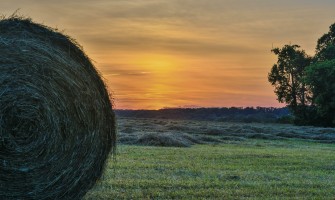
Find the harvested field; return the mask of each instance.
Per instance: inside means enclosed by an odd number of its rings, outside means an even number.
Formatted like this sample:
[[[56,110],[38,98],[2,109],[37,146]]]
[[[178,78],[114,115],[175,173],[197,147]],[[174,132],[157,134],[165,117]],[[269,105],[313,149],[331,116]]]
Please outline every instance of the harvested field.
[[[277,140],[293,140],[308,141],[320,143],[335,143],[335,128],[322,128],[306,126],[298,126],[278,124],[243,123],[232,123],[203,121],[181,120],[147,119],[137,118],[139,119],[129,118],[118,118],[118,127],[121,127],[119,131],[119,143],[124,144],[158,146],[170,146],[189,147],[195,144],[207,144],[230,143],[234,143],[250,139]]]

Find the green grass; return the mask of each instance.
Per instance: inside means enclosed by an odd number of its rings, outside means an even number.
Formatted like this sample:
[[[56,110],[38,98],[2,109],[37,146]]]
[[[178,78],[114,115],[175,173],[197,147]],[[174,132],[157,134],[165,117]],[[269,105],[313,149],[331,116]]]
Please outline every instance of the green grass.
[[[326,144],[293,140],[261,140],[249,139],[244,141],[222,144],[208,144],[194,145],[188,148],[136,146],[119,145],[116,161],[110,159],[103,177],[90,192],[86,195],[86,199],[335,199],[335,144]]]

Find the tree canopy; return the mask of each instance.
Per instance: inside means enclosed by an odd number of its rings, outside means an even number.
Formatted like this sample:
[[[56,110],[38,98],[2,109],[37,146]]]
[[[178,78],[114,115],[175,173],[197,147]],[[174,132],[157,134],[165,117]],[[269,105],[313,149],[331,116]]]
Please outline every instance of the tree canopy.
[[[278,58],[268,75],[268,81],[275,87],[274,91],[277,96],[277,100],[280,102],[286,103],[296,117],[295,124],[304,125],[335,126],[335,23],[329,27],[329,32],[320,37],[317,42],[316,51],[315,55],[313,57],[309,56],[297,45],[285,45],[281,48],[275,48],[271,50]]]
[[[321,62],[327,60],[335,59],[335,23],[329,27],[329,32],[320,37],[317,42],[315,58],[316,61]]]
[[[311,90],[313,94],[313,99],[317,109],[317,113],[322,120],[320,121],[320,125],[327,126],[335,126],[335,59],[327,61],[319,62],[314,64],[308,67],[306,71],[306,82],[311,86]]]
[[[309,95],[308,97],[309,92],[306,86],[302,81],[304,75],[304,71],[306,67],[311,63],[311,59],[303,50],[299,50],[299,45],[286,45],[282,48],[276,48],[272,49],[273,53],[278,56],[277,64],[274,64],[271,71],[268,75],[268,79],[271,84],[275,87],[275,92],[278,98],[278,101],[284,103],[284,102],[294,108],[298,105],[304,105],[308,103]]]

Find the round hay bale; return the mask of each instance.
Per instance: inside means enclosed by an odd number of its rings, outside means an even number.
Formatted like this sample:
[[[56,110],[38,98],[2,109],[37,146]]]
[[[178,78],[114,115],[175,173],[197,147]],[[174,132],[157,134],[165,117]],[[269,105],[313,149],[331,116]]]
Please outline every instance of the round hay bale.
[[[104,84],[92,63],[77,43],[69,37],[58,32],[54,29],[35,23],[30,20],[14,16],[14,17],[0,19],[0,199],[80,199],[94,185],[101,175],[107,158],[115,146],[115,119],[109,95]]]

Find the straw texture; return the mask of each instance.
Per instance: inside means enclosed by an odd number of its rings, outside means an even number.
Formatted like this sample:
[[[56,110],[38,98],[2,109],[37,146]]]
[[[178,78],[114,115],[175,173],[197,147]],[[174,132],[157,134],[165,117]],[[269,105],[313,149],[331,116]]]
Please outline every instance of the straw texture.
[[[115,119],[110,97],[102,80],[90,60],[74,40],[54,29],[33,22],[29,19],[14,17],[0,19],[0,199],[81,199],[101,176],[107,157],[115,146]]]

